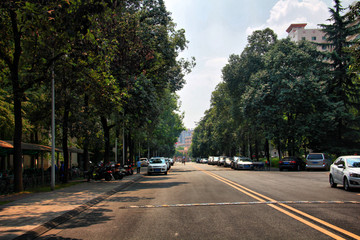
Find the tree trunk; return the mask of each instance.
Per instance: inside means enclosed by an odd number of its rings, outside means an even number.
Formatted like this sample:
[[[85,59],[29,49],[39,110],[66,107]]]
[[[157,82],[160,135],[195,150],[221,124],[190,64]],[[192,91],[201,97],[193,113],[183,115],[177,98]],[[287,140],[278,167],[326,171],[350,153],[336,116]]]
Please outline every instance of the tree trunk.
[[[67,183],[68,181],[69,160],[68,141],[68,124],[70,108],[70,102],[66,101],[65,104],[64,108],[63,123],[63,137],[62,142],[63,148],[64,166],[62,180],[63,183]]]
[[[104,133],[104,140],[105,144],[104,155],[104,163],[108,163],[110,160],[109,156],[110,150],[110,127],[108,125],[106,117],[102,116],[101,117],[101,122],[103,127]]]
[[[14,97],[14,116],[15,120],[14,139],[14,153],[13,157],[14,169],[14,191],[19,192],[23,191],[22,166],[22,151],[21,147],[22,137],[22,103],[23,91],[21,90],[19,78],[19,66],[20,58],[22,51],[20,42],[21,40],[21,35],[18,29],[17,16],[15,11],[9,10],[12,25],[14,45],[15,49],[13,54],[12,63],[10,57],[6,58],[5,61],[8,65],[10,69],[10,71]]]
[[[278,140],[278,150],[279,160],[283,159],[282,158],[281,149],[281,142],[282,141]]]
[[[268,163],[270,160],[270,152],[269,145],[269,141],[267,138],[265,141],[265,152],[267,160]]]
[[[88,152],[89,144],[89,135],[87,130],[85,130],[84,142],[83,149],[83,169],[86,171],[90,170],[89,169],[89,160],[90,162],[89,155],[89,150]],[[85,115],[88,116],[89,116],[89,108],[88,110],[89,104],[89,98],[87,94],[86,93],[84,99]]]

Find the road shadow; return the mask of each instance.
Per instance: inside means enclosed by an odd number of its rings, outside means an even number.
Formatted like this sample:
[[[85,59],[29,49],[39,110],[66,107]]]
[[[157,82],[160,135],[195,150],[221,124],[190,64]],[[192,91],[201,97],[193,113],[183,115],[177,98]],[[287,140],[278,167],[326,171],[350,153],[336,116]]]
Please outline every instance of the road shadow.
[[[143,181],[139,183],[137,183],[136,189],[156,189],[169,188],[178,186],[186,184],[188,184],[188,182],[159,182]]]
[[[121,197],[112,197],[105,200],[103,201],[112,202],[132,202],[132,203],[141,201],[142,200],[151,200],[155,198],[151,198],[141,197],[143,198],[137,197],[123,197],[119,196]]]
[[[83,239],[73,238],[64,238],[60,236],[57,236],[53,234],[51,235],[49,235],[45,237],[40,237],[35,239],[40,240],[81,240]]]
[[[105,213],[108,212],[112,212],[114,211],[104,208],[94,208],[84,214],[80,215],[79,216],[74,218],[67,225],[66,223],[58,226],[57,228],[60,229],[78,228],[83,227],[88,227],[92,225],[95,225],[105,223],[112,220],[112,217],[106,216]]]

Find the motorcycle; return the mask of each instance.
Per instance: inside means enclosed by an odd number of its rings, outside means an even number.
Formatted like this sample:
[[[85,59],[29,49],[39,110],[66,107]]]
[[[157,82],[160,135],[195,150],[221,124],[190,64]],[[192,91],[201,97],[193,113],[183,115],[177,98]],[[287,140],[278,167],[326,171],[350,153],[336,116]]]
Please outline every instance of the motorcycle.
[[[113,173],[112,175],[111,165],[108,165],[104,166],[103,164],[99,164],[98,168],[95,170],[95,174],[94,179],[97,180],[106,179],[104,180],[109,181],[113,179]]]
[[[122,167],[121,169],[121,165],[118,163],[116,164],[112,164],[112,173],[114,177],[116,180],[120,180],[124,177],[125,173],[125,171]]]
[[[124,165],[124,170],[125,168],[126,175],[133,175],[133,166],[131,163],[129,164]]]

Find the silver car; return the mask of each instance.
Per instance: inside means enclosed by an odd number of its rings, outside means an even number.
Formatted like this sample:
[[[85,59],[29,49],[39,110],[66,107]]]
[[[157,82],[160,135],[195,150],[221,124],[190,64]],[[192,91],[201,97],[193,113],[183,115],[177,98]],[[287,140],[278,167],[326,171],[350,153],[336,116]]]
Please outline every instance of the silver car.
[[[360,188],[360,156],[342,156],[338,158],[337,158],[333,164],[331,165],[330,170],[329,178],[330,186],[334,188],[339,184],[343,185],[345,190],[348,191],[352,188]]]
[[[332,163],[332,161],[330,157],[326,154],[322,153],[311,153],[307,155],[306,160],[306,170],[316,169],[329,170]]]
[[[254,168],[254,167],[253,163],[251,159],[247,157],[241,157],[237,159],[234,164],[234,169],[241,170],[239,169],[253,170]]]

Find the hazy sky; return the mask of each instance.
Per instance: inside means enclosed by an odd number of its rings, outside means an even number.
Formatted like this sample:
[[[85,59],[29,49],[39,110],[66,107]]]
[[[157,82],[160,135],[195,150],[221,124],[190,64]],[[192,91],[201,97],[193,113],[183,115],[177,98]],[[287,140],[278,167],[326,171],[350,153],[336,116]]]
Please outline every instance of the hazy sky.
[[[222,68],[227,64],[228,58],[231,54],[241,54],[247,42],[247,36],[251,34],[254,30],[259,30],[269,27],[275,31],[279,38],[283,38],[287,37],[286,30],[291,23],[308,23],[307,28],[317,28],[317,24],[324,23],[330,17],[328,9],[334,5],[333,0],[164,0],[168,11],[172,13],[173,20],[177,25],[177,29],[183,28],[186,32],[186,36],[189,41],[188,48],[180,56],[188,59],[193,56],[196,58],[196,66],[190,74],[185,77],[187,83],[182,90],[178,92],[181,103],[181,111],[185,113],[184,123],[187,128],[195,128],[197,123],[204,115],[204,111],[210,108],[211,93],[215,90],[216,85],[222,80],[221,75]],[[354,0],[342,0],[343,7],[347,7]]]

